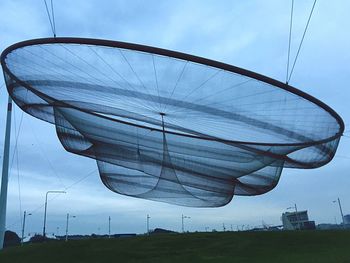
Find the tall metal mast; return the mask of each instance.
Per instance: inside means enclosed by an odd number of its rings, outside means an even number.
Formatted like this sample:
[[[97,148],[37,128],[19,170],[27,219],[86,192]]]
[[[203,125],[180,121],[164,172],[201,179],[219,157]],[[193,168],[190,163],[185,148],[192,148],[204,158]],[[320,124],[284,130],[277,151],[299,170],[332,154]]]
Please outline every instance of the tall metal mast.
[[[0,249],[2,249],[4,245],[5,230],[6,222],[6,214],[7,198],[8,182],[9,160],[10,142],[11,126],[12,104],[12,100],[10,96],[8,96],[7,118],[6,121],[5,139],[4,148],[3,160],[2,173],[1,185],[0,200]]]

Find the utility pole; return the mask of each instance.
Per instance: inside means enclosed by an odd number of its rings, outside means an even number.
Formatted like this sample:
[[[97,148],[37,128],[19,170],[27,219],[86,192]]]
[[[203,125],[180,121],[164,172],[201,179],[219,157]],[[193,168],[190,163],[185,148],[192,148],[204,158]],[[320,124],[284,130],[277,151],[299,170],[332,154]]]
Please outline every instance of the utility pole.
[[[48,191],[46,192],[45,203],[44,219],[43,233],[43,237],[46,237],[46,223],[47,207],[47,200],[48,194],[53,193],[67,193],[64,191]]]
[[[149,225],[149,221],[150,217],[147,213],[147,232],[148,236],[150,234]]]
[[[226,230],[225,223],[223,223],[223,232],[227,231]]]
[[[25,227],[26,215],[26,211],[24,211],[23,223],[22,228],[21,244],[22,245],[23,245],[24,235]],[[26,216],[30,216],[32,214],[30,213]]]
[[[12,103],[12,100],[10,96],[8,96],[8,100],[7,115],[6,122],[5,137],[3,157],[2,176],[1,182],[0,203],[0,250],[3,249],[5,233],[6,229],[5,230],[6,222],[6,211],[7,199],[8,181],[9,159],[10,144],[11,126]]]

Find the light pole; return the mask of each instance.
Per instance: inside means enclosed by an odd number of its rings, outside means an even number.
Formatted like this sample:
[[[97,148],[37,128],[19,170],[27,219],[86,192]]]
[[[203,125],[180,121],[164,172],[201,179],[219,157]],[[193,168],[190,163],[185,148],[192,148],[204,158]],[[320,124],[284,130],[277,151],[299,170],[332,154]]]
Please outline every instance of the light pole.
[[[300,221],[298,213],[297,206],[298,205],[294,204],[294,207],[289,207],[286,209],[293,209],[294,208],[295,209],[295,213],[297,221],[297,229],[300,230],[301,229],[300,225]]]
[[[150,234],[149,227],[149,221],[150,217],[147,213],[147,234],[149,235]]]
[[[24,235],[25,228],[25,224],[26,216],[28,216],[32,215],[31,213],[27,214],[26,215],[26,211],[24,211],[23,223],[22,228],[21,244],[22,245],[23,245]]]
[[[338,202],[339,208],[341,215],[343,227],[345,225],[344,222],[344,218],[342,209],[341,205],[340,200],[338,197],[336,201],[335,199],[333,202],[334,203]]]
[[[184,219],[190,219],[190,217],[186,216],[185,217],[182,213],[182,231],[184,234]]]
[[[47,206],[47,198],[49,193],[67,193],[64,191],[47,191],[46,194],[45,201],[45,205],[44,220],[43,233],[43,237],[47,236],[46,235],[46,222]]]
[[[111,232],[111,218],[109,215],[109,233],[108,238],[110,238]]]
[[[67,213],[66,224],[66,235],[65,240],[67,243],[68,239],[68,232],[69,220],[70,216],[71,218],[75,218],[77,216],[72,216],[68,214],[70,213]]]

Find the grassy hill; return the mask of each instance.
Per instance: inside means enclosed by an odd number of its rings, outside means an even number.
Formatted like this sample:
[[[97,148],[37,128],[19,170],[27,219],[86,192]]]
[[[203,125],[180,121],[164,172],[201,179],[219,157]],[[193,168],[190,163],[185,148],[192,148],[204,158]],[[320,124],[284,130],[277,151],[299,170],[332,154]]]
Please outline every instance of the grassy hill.
[[[94,263],[105,262],[212,262],[227,262],[252,263],[256,262],[281,263],[313,263],[341,263],[350,262],[350,231],[296,231],[294,232],[237,232],[215,233],[169,234],[160,235],[113,239],[94,239],[64,242],[64,241],[49,242],[40,244],[28,244],[21,247],[9,248],[0,252],[0,263],[12,262],[30,263],[47,262],[51,263],[74,262]]]

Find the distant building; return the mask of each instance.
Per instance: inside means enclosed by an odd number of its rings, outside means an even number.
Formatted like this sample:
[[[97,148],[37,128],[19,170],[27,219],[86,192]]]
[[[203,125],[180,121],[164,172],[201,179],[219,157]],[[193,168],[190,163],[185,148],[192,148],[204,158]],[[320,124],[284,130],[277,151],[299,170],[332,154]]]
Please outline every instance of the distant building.
[[[294,230],[315,229],[315,222],[313,221],[309,221],[309,219],[306,209],[305,211],[291,212],[286,212],[282,214],[282,218],[283,228],[285,230]]]
[[[343,225],[341,224],[336,224],[322,223],[324,224],[319,224],[317,225],[317,229],[322,230],[338,230],[343,229]]]
[[[350,214],[346,215],[344,215],[344,224],[348,225],[349,223],[350,225]]]

